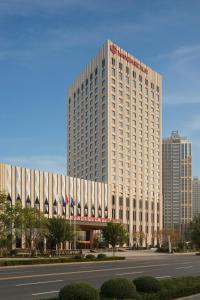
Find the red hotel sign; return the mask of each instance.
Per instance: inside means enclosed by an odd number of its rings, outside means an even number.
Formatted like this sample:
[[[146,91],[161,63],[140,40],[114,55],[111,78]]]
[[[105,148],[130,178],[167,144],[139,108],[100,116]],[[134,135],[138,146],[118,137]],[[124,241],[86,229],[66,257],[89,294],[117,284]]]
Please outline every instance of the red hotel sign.
[[[121,52],[117,48],[113,43],[111,46],[110,44],[110,50],[114,55],[116,54],[127,61],[128,62],[132,64],[134,66],[139,69],[143,72],[147,74],[148,74],[148,69],[140,64],[140,63],[125,54]]]
[[[118,222],[118,220],[115,220],[107,218],[94,217],[80,216],[73,216],[69,218],[73,221],[75,220],[76,221],[89,221],[104,222]]]

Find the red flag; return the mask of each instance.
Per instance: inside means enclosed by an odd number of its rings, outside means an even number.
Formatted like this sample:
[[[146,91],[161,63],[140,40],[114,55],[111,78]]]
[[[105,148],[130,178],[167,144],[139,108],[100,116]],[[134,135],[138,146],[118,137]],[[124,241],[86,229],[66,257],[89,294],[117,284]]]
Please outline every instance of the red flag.
[[[67,195],[66,196],[66,204],[70,203],[69,202],[69,199]]]

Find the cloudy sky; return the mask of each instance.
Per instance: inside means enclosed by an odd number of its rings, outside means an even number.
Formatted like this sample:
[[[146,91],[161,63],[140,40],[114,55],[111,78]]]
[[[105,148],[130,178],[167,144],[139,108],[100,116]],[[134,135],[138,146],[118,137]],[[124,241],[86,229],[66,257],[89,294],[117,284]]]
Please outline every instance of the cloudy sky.
[[[154,69],[161,73],[163,77],[163,136],[168,136],[172,130],[179,130],[180,134],[188,137],[193,143],[193,176],[200,176],[200,27],[200,0],[151,0],[126,0],[122,1],[102,0],[0,0],[0,161],[30,167],[66,173],[66,91],[73,79],[102,45],[106,39],[110,39]]]

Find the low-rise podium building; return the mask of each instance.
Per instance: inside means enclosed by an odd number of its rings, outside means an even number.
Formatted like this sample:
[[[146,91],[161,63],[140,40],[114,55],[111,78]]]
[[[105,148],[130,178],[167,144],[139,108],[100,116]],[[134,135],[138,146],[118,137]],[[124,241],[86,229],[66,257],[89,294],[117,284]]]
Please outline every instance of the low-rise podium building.
[[[36,207],[49,218],[60,216],[77,224],[81,229],[87,233],[86,236],[91,239],[92,239],[94,229],[95,230],[101,229],[106,226],[107,222],[112,220],[109,217],[110,214],[108,206],[108,193],[107,184],[104,183],[81,179],[48,172],[13,166],[11,165],[0,163],[0,191],[5,192],[13,206],[17,200],[21,201],[23,207]]]

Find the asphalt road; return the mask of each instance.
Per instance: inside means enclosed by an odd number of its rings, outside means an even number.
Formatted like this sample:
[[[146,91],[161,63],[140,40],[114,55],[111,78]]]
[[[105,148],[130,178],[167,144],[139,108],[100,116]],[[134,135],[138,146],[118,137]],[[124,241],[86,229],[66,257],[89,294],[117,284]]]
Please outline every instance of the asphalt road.
[[[59,290],[65,283],[75,281],[87,281],[96,287],[100,287],[101,283],[110,278],[115,277],[126,277],[130,279],[143,275],[152,275],[159,278],[163,278],[190,275],[200,275],[200,256],[188,255],[167,254],[165,255],[154,255],[147,257],[140,257],[128,258],[124,261],[104,262],[78,263],[53,265],[28,266],[10,267],[0,267],[0,300],[14,300],[18,299],[22,300],[33,299],[41,299],[50,298],[56,296]]]

